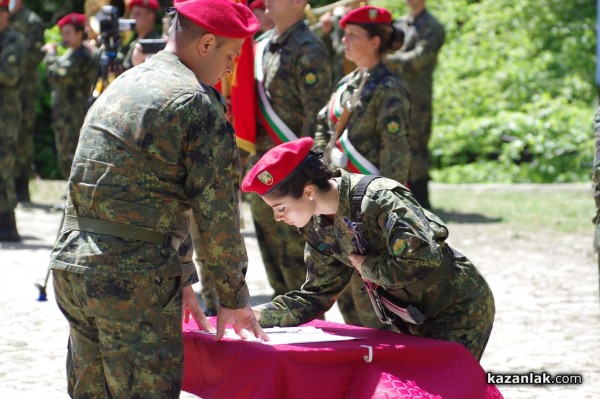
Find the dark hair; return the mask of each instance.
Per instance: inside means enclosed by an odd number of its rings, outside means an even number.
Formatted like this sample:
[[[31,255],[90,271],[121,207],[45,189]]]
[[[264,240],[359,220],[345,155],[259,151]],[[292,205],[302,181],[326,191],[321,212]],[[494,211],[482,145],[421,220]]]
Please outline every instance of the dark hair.
[[[333,176],[332,171],[330,171],[317,154],[311,151],[302,165],[299,170],[286,180],[280,184],[271,192],[266,196],[273,198],[280,198],[290,196],[295,199],[301,198],[304,192],[305,185],[310,183],[316,185],[319,192],[328,192],[331,188],[329,181]]]
[[[383,55],[388,52],[399,50],[402,46],[404,42],[404,32],[396,28],[390,24],[359,24],[359,26],[366,30],[370,38],[372,38],[376,36],[380,38],[380,44],[378,50],[379,55]]]
[[[195,40],[208,33],[209,32],[181,14],[182,13],[176,13],[174,17],[173,24],[173,32],[171,34],[175,35],[180,41],[187,42]],[[218,47],[224,42],[222,37],[215,35]]]

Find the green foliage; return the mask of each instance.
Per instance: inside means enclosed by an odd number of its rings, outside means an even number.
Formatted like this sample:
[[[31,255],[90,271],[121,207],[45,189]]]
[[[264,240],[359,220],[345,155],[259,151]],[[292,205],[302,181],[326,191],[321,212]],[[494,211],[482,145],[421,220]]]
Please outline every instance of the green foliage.
[[[434,169],[431,174],[435,180],[447,182],[564,182],[589,180],[594,146],[592,129],[593,109],[596,93],[594,81],[596,32],[596,0],[513,0],[495,1],[441,0],[428,3],[428,7],[445,26],[447,35],[445,44],[440,53],[435,78],[434,125],[430,147]],[[389,0],[374,3],[391,8],[397,16],[406,12],[405,5]]]

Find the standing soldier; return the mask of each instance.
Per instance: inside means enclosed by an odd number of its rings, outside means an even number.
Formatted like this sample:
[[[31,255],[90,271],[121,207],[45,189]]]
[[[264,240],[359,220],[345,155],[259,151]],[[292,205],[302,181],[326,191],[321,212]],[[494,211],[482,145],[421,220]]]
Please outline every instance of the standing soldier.
[[[33,160],[35,119],[35,106],[38,88],[38,78],[37,67],[44,57],[44,53],[40,50],[44,44],[44,24],[40,17],[23,5],[23,0],[14,0],[14,6],[11,10],[10,25],[25,37],[27,50],[23,74],[24,78],[20,91],[20,98],[22,110],[22,114],[16,150],[15,179],[15,188],[18,202],[28,202],[30,199],[28,183]]]
[[[0,5],[0,241],[19,241],[20,239],[17,229],[14,211],[17,202],[15,193],[14,180],[15,150],[21,115],[21,103],[19,97],[19,90],[22,79],[26,54],[25,38],[9,25],[9,0],[1,0]]]
[[[141,46],[137,46],[140,39],[161,39],[162,35],[154,29],[158,11],[160,7],[158,0],[131,0],[128,4],[130,12],[130,18],[135,19],[135,38],[129,44],[127,48],[127,52],[123,61],[123,65],[126,70],[142,63],[146,60],[147,56],[141,49]]]
[[[408,185],[418,202],[426,209],[431,209],[428,190],[430,159],[428,145],[431,134],[432,124],[432,113],[433,75],[437,62],[438,53],[444,42],[445,34],[443,27],[425,8],[425,0],[406,0],[410,10],[410,15],[402,17],[396,21],[396,27],[404,31],[405,39],[403,47],[393,54],[387,56],[387,62],[391,69],[398,74],[407,85],[412,97],[413,104],[410,128],[409,144],[411,148],[412,158],[410,167]]]
[[[266,3],[266,14],[275,22],[275,28],[265,33],[257,39],[255,62],[255,75],[257,86],[259,123],[257,127],[256,140],[257,157],[261,156],[268,150],[278,144],[300,137],[313,136],[315,131],[317,114],[327,101],[332,89],[332,71],[329,56],[325,47],[304,22],[304,10],[308,0],[271,0]],[[273,219],[271,210],[257,195],[251,195],[250,200],[257,237],[269,282],[277,295],[299,288],[305,282],[306,274],[303,258],[304,243],[296,228],[282,224],[278,226]]]
[[[411,156],[408,142],[410,113],[411,109],[410,96],[405,86],[398,76],[391,72],[382,61],[387,52],[397,50],[402,46],[403,33],[393,27],[391,14],[386,8],[364,6],[348,12],[340,21],[340,26],[344,31],[343,42],[347,59],[356,63],[359,68],[342,79],[326,107],[319,114],[319,122],[315,139],[315,151],[322,152],[330,140],[329,132],[339,138],[337,145],[332,148],[331,155],[333,166],[343,168],[351,172],[383,176],[403,183],[407,181]],[[346,323],[377,328],[385,327],[373,313],[370,301],[363,287],[363,281],[356,272],[350,284],[337,302]],[[352,99],[357,102],[349,105],[354,108],[347,118],[349,111],[343,109]],[[324,160],[330,157],[328,148]]]
[[[199,280],[190,257],[182,257],[180,245],[189,235],[189,216],[192,211],[203,246],[203,254],[219,295],[216,338],[221,340],[229,323],[244,337],[248,328],[257,337],[268,339],[257,323],[250,306],[245,274],[248,260],[239,227],[240,164],[233,129],[226,119],[218,92],[211,87],[233,70],[233,61],[240,52],[243,41],[258,30],[258,21],[246,6],[227,0],[189,0],[175,3],[176,12],[167,47],[147,62],[122,74],[99,96],[86,115],[68,184],[64,225],[51,255],[55,296],[59,307],[69,322],[70,334],[67,359],[68,391],[73,398],[179,398],[183,373],[182,313],[189,317],[190,311],[203,330],[213,330],[201,310],[191,285]],[[188,256],[192,248],[188,240],[184,246]]]
[[[72,13],[58,21],[64,45],[69,49],[64,55],[57,57],[56,52],[56,44],[48,44],[43,47],[46,51],[47,78],[52,90],[51,104],[52,112],[52,126],[54,131],[59,167],[62,175],[66,180],[69,176],[74,154],[77,146],[80,131],[87,109],[87,102],[92,84],[95,70],[94,64],[90,50],[84,45],[86,20],[86,16],[82,14]]]

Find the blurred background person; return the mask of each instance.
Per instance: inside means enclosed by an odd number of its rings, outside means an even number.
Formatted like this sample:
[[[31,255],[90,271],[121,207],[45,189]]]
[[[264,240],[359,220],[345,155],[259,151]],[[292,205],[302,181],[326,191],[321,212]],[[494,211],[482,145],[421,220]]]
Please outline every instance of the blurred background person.
[[[264,0],[253,0],[249,7],[252,11],[258,20],[260,25],[260,30],[256,33],[259,35],[265,32],[274,28],[274,23],[272,19],[266,14],[265,9],[265,4]]]
[[[155,25],[160,7],[158,0],[132,0],[128,3],[129,17],[135,20],[135,33],[132,41],[125,45],[121,51],[125,54],[123,61],[123,66],[125,70],[138,65],[144,62],[148,56],[138,44],[140,39],[162,39],[162,33],[157,31]]]
[[[33,164],[35,121],[35,106],[39,84],[37,71],[37,67],[44,57],[44,53],[40,50],[44,44],[44,22],[39,16],[24,5],[22,0],[10,0],[10,25],[25,37],[27,49],[23,74],[24,78],[20,90],[20,97],[22,113],[16,150],[15,171],[14,175],[16,195],[19,202],[30,202],[29,187],[29,180]]]
[[[19,241],[20,237],[17,228],[14,210],[17,203],[14,182],[15,150],[21,117],[21,110],[20,91],[22,81],[27,78],[24,74],[27,60],[26,39],[9,24],[9,0],[0,0],[0,7],[0,241]]]
[[[47,77],[52,93],[51,97],[52,123],[55,139],[59,167],[64,180],[69,177],[72,163],[79,137],[79,131],[83,123],[87,109],[88,99],[92,85],[95,71],[95,66],[90,49],[83,44],[86,37],[85,28],[88,20],[84,14],[70,13],[58,21],[63,41],[62,45],[68,49],[61,57],[57,56],[56,50],[57,44],[49,43],[44,46]]]
[[[249,160],[249,168],[261,156],[276,145],[296,138],[314,135],[317,115],[326,102],[332,90],[332,76],[330,60],[326,48],[305,23],[304,16],[307,0],[270,0],[266,3],[266,15],[274,21],[275,28],[262,35],[256,43],[255,66],[256,92],[259,111],[255,142],[256,156]],[[276,223],[271,208],[262,201],[258,195],[252,194],[249,198],[258,242],[269,282],[276,296],[300,287],[306,279],[306,271],[304,263],[304,242],[295,227]]]
[[[383,176],[403,183],[407,181],[410,162],[410,150],[408,140],[411,106],[410,95],[401,79],[389,70],[383,62],[386,53],[399,49],[403,44],[404,33],[393,28],[391,13],[385,8],[364,6],[348,12],[339,23],[345,34],[342,39],[346,58],[355,63],[359,68],[341,79],[329,102],[319,114],[317,132],[315,136],[315,152],[322,152],[326,147],[332,134],[341,134],[331,156],[334,167],[340,167],[350,172]],[[377,328],[386,327],[373,312],[371,302],[363,286],[363,281],[358,273],[354,273],[351,281],[338,300],[338,305],[346,323]],[[342,109],[354,96],[358,96],[359,102],[346,120]],[[361,91],[362,72],[366,70],[368,75]]]
[[[430,162],[430,158],[428,146],[432,128],[432,117],[433,75],[437,62],[438,54],[445,40],[445,32],[442,26],[437,20],[425,7],[425,0],[406,0],[410,10],[409,14],[400,18],[395,22],[395,26],[406,33],[403,47],[394,53],[387,56],[387,63],[391,70],[398,74],[407,85],[412,97],[413,103],[409,140],[412,156],[409,174],[408,186],[421,206],[427,209],[431,209],[428,187]]]

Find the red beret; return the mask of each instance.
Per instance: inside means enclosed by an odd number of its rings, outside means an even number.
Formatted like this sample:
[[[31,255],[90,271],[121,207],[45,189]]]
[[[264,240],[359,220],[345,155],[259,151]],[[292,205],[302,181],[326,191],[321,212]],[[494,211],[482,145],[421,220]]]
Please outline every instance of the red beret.
[[[8,0],[0,0],[0,7],[6,8],[10,7],[9,6],[10,1]]]
[[[250,9],[242,3],[238,3],[231,0],[175,0],[174,5],[175,9],[185,17],[199,26],[216,35],[228,38],[240,39],[249,37],[253,35],[259,30],[260,26],[258,21]]]
[[[304,164],[313,145],[313,139],[309,137],[305,137],[300,139],[281,144],[268,151],[253,167],[244,178],[241,187],[244,192],[255,192],[262,196],[266,195],[273,191],[277,186],[291,178]]]
[[[340,20],[340,25],[343,29],[347,23],[360,24],[392,24],[392,17],[390,12],[384,8],[372,6],[363,6],[350,11]]]
[[[85,26],[86,22],[86,15],[77,13],[71,13],[61,18],[57,23],[57,25],[61,28],[64,26],[69,24],[77,26]]]
[[[258,9],[263,9],[263,11],[266,7],[265,6],[264,0],[254,0],[249,6],[251,10]]]
[[[158,0],[130,0],[128,7],[130,9],[134,7],[132,6],[139,6],[151,9],[152,10],[158,10],[160,7]]]

